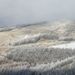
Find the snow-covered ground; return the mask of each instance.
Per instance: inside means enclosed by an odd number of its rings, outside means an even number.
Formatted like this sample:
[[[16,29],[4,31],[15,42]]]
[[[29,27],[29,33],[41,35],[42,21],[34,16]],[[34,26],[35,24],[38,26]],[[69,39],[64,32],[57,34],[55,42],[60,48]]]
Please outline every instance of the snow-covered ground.
[[[54,48],[62,48],[67,49],[65,48],[71,49],[75,49],[75,41],[73,42],[71,42],[67,44],[64,44],[52,46]]]

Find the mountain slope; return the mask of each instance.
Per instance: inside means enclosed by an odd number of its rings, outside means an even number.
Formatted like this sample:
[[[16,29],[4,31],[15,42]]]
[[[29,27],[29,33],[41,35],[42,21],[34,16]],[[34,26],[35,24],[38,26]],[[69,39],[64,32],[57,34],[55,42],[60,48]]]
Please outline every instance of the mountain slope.
[[[7,69],[7,74],[9,70],[14,71],[13,68],[18,71],[24,70],[28,70],[27,69],[31,71],[33,70],[34,71],[36,70],[37,72],[41,70],[43,70],[40,72],[45,71],[51,70],[55,71],[59,69],[59,71],[62,70],[60,71],[66,70],[64,71],[75,68],[75,64],[74,66],[75,60],[75,48],[71,49],[72,48],[68,49],[67,48],[65,49],[57,47],[61,45],[59,44],[65,44],[70,42],[75,41],[75,23],[72,21],[56,21],[58,22],[49,23],[49,22],[41,24],[40,23],[33,25],[23,26],[25,25],[21,26],[18,26],[20,27],[16,26],[10,27],[0,28],[0,67],[3,69],[0,69],[0,73],[2,73],[2,71],[6,72]]]

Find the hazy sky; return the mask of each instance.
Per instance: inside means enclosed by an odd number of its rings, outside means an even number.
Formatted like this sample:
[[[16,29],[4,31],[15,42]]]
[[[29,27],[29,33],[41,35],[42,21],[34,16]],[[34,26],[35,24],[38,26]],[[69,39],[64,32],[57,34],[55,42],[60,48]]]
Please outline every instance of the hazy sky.
[[[0,25],[5,25],[9,24],[7,25],[20,24],[24,24],[37,22],[46,21],[44,20],[49,21],[61,19],[75,19],[75,0],[0,0]]]

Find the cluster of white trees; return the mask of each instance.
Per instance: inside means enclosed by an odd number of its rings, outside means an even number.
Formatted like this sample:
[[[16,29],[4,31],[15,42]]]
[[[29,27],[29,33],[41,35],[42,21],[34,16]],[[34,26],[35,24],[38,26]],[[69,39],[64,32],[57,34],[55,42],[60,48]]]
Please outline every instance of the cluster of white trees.
[[[17,47],[19,46],[12,48],[14,49],[10,49],[7,55],[7,58],[10,59],[14,60],[15,61],[26,61],[30,63],[47,63],[47,62],[51,63],[52,61],[56,62],[58,60],[62,60],[68,57],[70,57],[74,55],[75,55],[75,50],[67,49],[53,48],[49,48],[42,46],[43,47],[39,46],[35,45],[37,46],[33,45],[29,45],[31,46],[25,45],[27,46],[21,46]]]
[[[51,40],[58,39],[58,36],[53,34],[47,33],[37,33],[39,34],[29,35],[25,35],[25,37],[19,39],[13,42],[12,45],[15,45],[13,46],[18,45],[27,44],[31,43],[35,43],[42,39],[46,39]]]

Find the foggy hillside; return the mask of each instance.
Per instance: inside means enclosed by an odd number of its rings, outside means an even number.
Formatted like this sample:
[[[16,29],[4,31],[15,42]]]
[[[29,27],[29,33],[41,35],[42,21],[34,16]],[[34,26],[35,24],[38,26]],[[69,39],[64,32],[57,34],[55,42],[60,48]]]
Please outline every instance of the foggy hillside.
[[[74,48],[75,42],[75,23],[74,21],[70,21],[66,20],[68,21],[63,21],[49,22],[45,22],[33,24],[26,25],[22,24],[24,25],[5,27],[1,27],[0,30],[0,75],[51,75],[49,74],[54,75],[71,75],[69,74],[73,75],[75,74],[74,70],[75,70],[75,46]],[[72,74],[73,72],[74,74]]]

